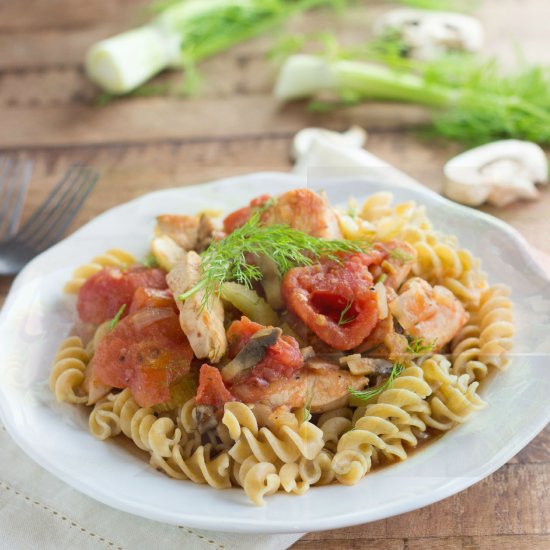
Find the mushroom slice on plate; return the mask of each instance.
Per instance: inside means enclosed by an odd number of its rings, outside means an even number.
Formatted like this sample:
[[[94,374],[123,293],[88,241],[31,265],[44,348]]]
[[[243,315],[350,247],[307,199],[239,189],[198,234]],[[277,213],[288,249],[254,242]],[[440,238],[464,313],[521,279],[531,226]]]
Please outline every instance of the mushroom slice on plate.
[[[432,59],[447,51],[455,50],[474,52],[480,51],[483,45],[484,35],[481,23],[476,19],[470,16],[457,13],[404,8],[392,10],[383,15],[375,24],[375,33],[381,35],[391,32],[396,32],[409,49],[409,56],[421,59]]]
[[[539,146],[531,142],[515,140],[502,140],[478,147],[461,154],[448,161],[444,169],[447,180],[444,191],[448,197],[458,202],[472,206],[477,206],[487,202],[496,206],[505,206],[519,199],[535,199],[540,195],[535,185],[548,182],[548,161],[544,152]]]

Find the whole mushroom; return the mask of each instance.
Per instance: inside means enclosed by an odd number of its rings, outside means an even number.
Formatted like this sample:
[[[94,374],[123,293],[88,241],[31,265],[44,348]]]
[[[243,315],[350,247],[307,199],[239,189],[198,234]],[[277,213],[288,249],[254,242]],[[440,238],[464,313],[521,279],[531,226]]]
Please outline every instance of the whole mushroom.
[[[415,58],[426,60],[432,59],[447,51],[457,51],[477,52],[482,49],[484,40],[483,28],[480,22],[473,17],[459,13],[402,8],[389,11],[376,21],[374,30],[377,35],[383,35],[389,32],[396,32],[408,48],[408,55]]]
[[[453,158],[446,163],[444,170],[447,180],[444,190],[445,195],[458,202],[472,206],[478,206],[486,202],[501,207],[521,199],[537,199],[539,192],[535,184],[544,184],[548,182],[548,161],[544,152],[536,143],[516,140],[502,140],[478,147],[465,152]]]

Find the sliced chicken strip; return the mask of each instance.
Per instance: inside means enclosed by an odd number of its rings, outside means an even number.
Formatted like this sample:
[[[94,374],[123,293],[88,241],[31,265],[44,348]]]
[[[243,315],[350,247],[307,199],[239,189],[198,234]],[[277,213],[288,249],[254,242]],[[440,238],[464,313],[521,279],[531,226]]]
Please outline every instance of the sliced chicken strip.
[[[202,308],[202,303],[204,295],[204,291],[199,291],[183,302],[178,300],[177,304],[180,311],[180,324],[183,331],[186,335],[197,358],[207,358],[213,363],[219,362],[227,350],[227,340],[224,327],[224,312],[221,300],[216,296],[211,297],[206,307]],[[167,281],[170,289],[176,297],[190,289],[200,280],[200,256],[191,250],[167,275]]]
[[[155,228],[155,232],[156,236],[167,235],[183,249],[186,251],[195,249],[198,239],[200,218],[196,215],[192,216],[188,215],[174,215],[166,214],[157,217],[157,224]]]
[[[309,189],[304,188],[289,191],[278,197],[262,216],[262,221],[267,224],[285,224],[318,238],[333,239],[343,238],[340,230],[336,211],[332,208],[324,197]]]
[[[451,291],[444,287],[438,286],[433,287],[421,278],[414,278],[407,281],[402,287],[397,298],[390,303],[391,312],[404,330],[406,334],[416,338],[420,338],[427,343],[435,343],[435,349],[441,349],[458,333],[468,320],[468,315],[460,302]]]
[[[374,266],[371,270],[375,281],[381,277],[383,277],[385,285],[389,288],[396,290],[405,282],[411,271],[417,256],[416,251],[413,246],[405,242],[397,241],[391,241],[384,243],[375,243],[375,249],[387,254],[386,258],[378,265]]]
[[[307,405],[312,413],[320,413],[343,406],[347,403],[349,396],[348,388],[363,389],[368,385],[368,378],[364,376],[354,376],[350,372],[330,363],[321,364],[317,361],[314,368],[307,365],[298,371],[290,378],[280,378],[263,387],[243,385],[235,385],[230,390],[236,398],[244,402],[255,402],[265,404],[274,409],[281,406],[292,408],[298,408]]]

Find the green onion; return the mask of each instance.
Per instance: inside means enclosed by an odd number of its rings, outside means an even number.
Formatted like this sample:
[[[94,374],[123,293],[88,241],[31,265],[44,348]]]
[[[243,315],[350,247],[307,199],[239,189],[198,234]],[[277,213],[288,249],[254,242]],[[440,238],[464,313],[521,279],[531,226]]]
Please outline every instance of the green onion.
[[[113,330],[116,327],[120,320],[126,308],[126,304],[123,304],[118,311],[111,321],[110,321],[108,326],[109,330]]]

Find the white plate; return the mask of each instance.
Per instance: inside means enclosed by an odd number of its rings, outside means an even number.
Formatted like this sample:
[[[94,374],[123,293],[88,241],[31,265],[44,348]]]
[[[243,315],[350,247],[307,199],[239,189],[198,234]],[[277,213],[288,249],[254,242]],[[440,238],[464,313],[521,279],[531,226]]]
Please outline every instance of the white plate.
[[[277,194],[301,184],[295,176],[265,173],[238,177],[202,186],[166,190],[152,193],[106,212],[29,264],[17,279],[0,315],[0,414],[11,436],[30,456],[50,472],[82,492],[110,506],[151,519],[205,529],[244,532],[300,532],[342,527],[376,520],[424,506],[454,494],[489,475],[525,446],[550,420],[550,379],[544,365],[550,350],[550,283],[529,255],[524,240],[505,224],[474,210],[458,206],[425,189],[413,189],[350,179],[326,182],[317,186],[325,188],[331,201],[343,203],[351,194],[360,199],[373,192],[391,189],[398,200],[413,199],[426,205],[436,227],[459,236],[461,243],[483,258],[483,264],[492,282],[502,282],[512,286],[518,332],[513,362],[507,371],[491,379],[481,392],[490,405],[468,422],[403,462],[370,474],[354,488],[336,485],[312,489],[303,497],[281,494],[270,497],[264,509],[249,504],[243,491],[235,489],[221,491],[171,479],[151,469],[144,460],[116,441],[99,442],[87,431],[87,415],[83,409],[53,402],[46,383],[55,349],[73,324],[66,299],[60,290],[74,268],[114,245],[141,256],[145,254],[155,215],[163,213],[192,213],[207,207],[230,210],[263,193]]]

